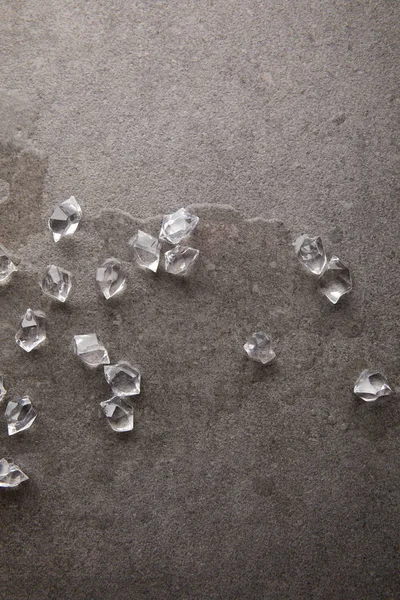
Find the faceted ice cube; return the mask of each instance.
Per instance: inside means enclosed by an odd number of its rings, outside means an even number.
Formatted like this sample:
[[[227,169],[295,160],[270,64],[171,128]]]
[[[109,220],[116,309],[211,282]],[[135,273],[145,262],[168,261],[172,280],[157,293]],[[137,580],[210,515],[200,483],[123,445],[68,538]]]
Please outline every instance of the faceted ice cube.
[[[96,280],[105,298],[108,299],[112,297],[123,290],[125,286],[126,279],[123,273],[122,265],[120,261],[114,258],[109,258],[97,269],[96,276]]]
[[[9,436],[16,434],[31,427],[37,416],[37,414],[28,396],[22,398],[9,401],[5,412]]]
[[[118,362],[117,364],[106,366],[104,368],[105,378],[110,385],[115,396],[132,396],[140,393],[140,385],[141,375],[138,369],[126,362]]]
[[[46,338],[46,315],[41,311],[35,311],[29,308],[28,308],[24,316],[22,317],[19,328],[15,336],[16,343],[27,352],[31,352],[35,348],[44,342]]]
[[[352,287],[352,279],[348,268],[337,256],[333,255],[327,264],[325,269],[318,280],[318,286],[321,292],[329,299],[331,303],[336,304],[343,295],[351,291]]]
[[[103,343],[97,335],[93,333],[93,334],[74,335],[74,352],[84,363],[90,367],[95,368],[101,365],[108,364],[110,363],[108,353]]]
[[[77,229],[82,216],[82,211],[80,206],[73,195],[70,198],[60,203],[54,210],[48,222],[49,228],[52,232],[54,241],[57,242],[63,237],[72,235]]]
[[[5,380],[4,376],[0,374],[0,402],[4,399],[7,393],[7,391],[5,385]]]
[[[0,460],[0,488],[14,488],[24,481],[28,480],[30,478],[10,459],[4,458]]]
[[[6,284],[9,280],[13,272],[17,271],[17,267],[14,263],[11,257],[11,253],[3,246],[0,243],[0,285]]]
[[[364,370],[358,378],[354,387],[354,393],[365,401],[375,401],[380,397],[393,394],[394,392],[383,375],[379,372],[367,370]]]
[[[160,243],[156,238],[140,230],[139,230],[137,234],[129,240],[129,244],[133,249],[137,264],[141,267],[156,272],[158,268],[160,257]]]
[[[306,235],[300,235],[295,242],[295,251],[300,262],[310,271],[314,274],[320,275],[324,269],[326,264],[326,254],[320,237],[310,237]]]
[[[263,364],[266,364],[270,362],[274,359],[276,355],[272,348],[271,336],[262,332],[256,332],[249,337],[244,345],[244,349],[249,357],[254,360]]]
[[[172,214],[166,215],[163,218],[159,239],[167,241],[174,245],[179,243],[186,237],[190,235],[198,224],[199,218],[195,215],[188,212],[184,207]]]
[[[132,431],[134,424],[134,418],[133,407],[122,397],[114,397],[100,403],[101,409],[103,413],[107,418],[107,422],[112,429],[117,432],[123,432]]]
[[[62,302],[66,302],[72,286],[72,277],[70,272],[54,265],[50,265],[47,269],[40,285],[44,293],[53,298]]]
[[[166,252],[164,256],[166,272],[176,275],[185,275],[189,273],[197,260],[199,255],[199,250],[189,247],[181,245],[177,245],[177,246]]]

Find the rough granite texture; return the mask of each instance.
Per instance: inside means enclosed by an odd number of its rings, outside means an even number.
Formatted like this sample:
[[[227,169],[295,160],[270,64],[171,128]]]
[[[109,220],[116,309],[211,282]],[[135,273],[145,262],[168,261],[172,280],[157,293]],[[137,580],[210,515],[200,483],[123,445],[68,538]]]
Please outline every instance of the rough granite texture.
[[[40,414],[31,430],[9,439],[0,409],[0,455],[11,456],[32,478],[20,491],[0,494],[0,598],[7,600],[395,600],[399,599],[400,411],[398,397],[370,406],[354,398],[351,387],[362,368],[381,367],[400,391],[399,108],[400,3],[390,0],[211,1],[46,0],[14,2],[0,0],[0,241],[21,257],[20,270],[0,295],[0,370],[8,376],[10,396],[28,392]],[[156,233],[161,213],[192,204],[202,219],[192,243],[202,251],[199,267],[186,282],[136,269],[126,242],[139,226]],[[118,437],[98,415],[98,403],[110,394],[101,373],[86,371],[70,350],[72,335],[96,330],[104,339],[112,358],[136,361],[143,369],[143,392],[137,402],[134,433]],[[294,257],[291,242],[302,231],[322,234],[328,248],[351,266],[355,283],[354,292],[335,308],[321,297]],[[74,193],[82,204],[85,218],[75,237],[55,245],[45,224],[54,204]],[[48,344],[29,356],[12,341],[20,317],[28,306],[45,310],[49,317]],[[96,267],[111,254],[121,258],[130,278],[126,294],[107,303],[100,297],[94,277]],[[73,271],[76,285],[68,305],[59,307],[41,294],[37,279],[51,261]],[[247,360],[241,348],[247,334],[260,328],[270,330],[276,340],[277,362],[265,369]]]

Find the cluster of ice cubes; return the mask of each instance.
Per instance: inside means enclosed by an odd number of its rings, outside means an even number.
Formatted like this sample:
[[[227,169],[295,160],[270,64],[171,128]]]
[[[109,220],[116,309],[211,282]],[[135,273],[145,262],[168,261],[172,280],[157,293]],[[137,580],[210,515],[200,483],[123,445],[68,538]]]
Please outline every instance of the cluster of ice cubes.
[[[100,402],[100,409],[112,430],[119,433],[131,431],[134,426],[134,415],[133,400],[140,394],[141,376],[139,368],[123,360],[110,365],[109,354],[103,342],[96,333],[74,335],[73,345],[75,354],[86,366],[95,369],[103,366],[105,379],[111,388],[112,398]],[[184,276],[191,271],[199,256],[199,250],[186,244],[186,239],[192,234],[200,219],[184,207],[175,212],[164,216],[158,238],[140,230],[129,241],[138,267],[157,273],[162,255],[164,270],[170,274]],[[341,298],[352,290],[352,280],[349,268],[334,254],[328,260],[321,238],[317,236],[302,235],[295,241],[295,252],[303,267],[317,277],[318,288],[332,304],[337,304]],[[28,353],[45,343],[46,338],[46,315],[41,311],[28,308],[21,320],[15,338],[16,344]],[[82,217],[82,208],[72,195],[55,208],[48,222],[55,243],[76,232]],[[5,411],[8,435],[14,435],[29,429],[38,415],[29,397],[25,395],[9,401]],[[96,270],[96,280],[100,290],[107,300],[124,290],[126,279],[121,261],[115,258],[109,258]],[[394,391],[382,373],[378,371],[364,370],[358,378],[354,387],[353,393],[368,403],[384,396],[393,395]],[[56,265],[48,265],[40,285],[43,292],[50,297],[61,302],[66,302],[72,289],[72,276],[70,272]],[[271,334],[259,331],[252,334],[245,342],[244,349],[249,358],[266,366],[276,358]],[[10,459],[4,457],[0,462],[0,488],[13,488],[30,478]],[[18,261],[4,246],[0,245],[0,285],[6,285],[17,269]],[[4,377],[0,375],[0,403],[7,393]]]
[[[322,294],[333,304],[337,304],[341,298],[352,290],[352,279],[349,268],[335,255],[332,255],[328,261],[321,237],[317,236],[302,235],[297,238],[294,245],[296,254],[301,264],[312,274],[318,276],[318,287]]]
[[[161,258],[162,244],[166,243],[170,248],[164,252],[164,268],[166,272],[175,275],[187,275],[191,271],[199,256],[199,250],[186,245],[182,243],[185,239],[189,237],[198,224],[199,218],[183,207],[174,213],[163,216],[160,234],[157,238],[147,233],[140,230],[137,233],[129,242],[134,254],[137,264],[142,268],[157,272]]]
[[[110,364],[109,354],[102,341],[96,333],[74,335],[73,346],[75,355],[88,367],[95,368],[103,366],[105,378],[112,390],[112,397],[100,403],[101,411],[114,432],[130,432],[134,426],[134,415],[132,399],[140,394],[141,373],[138,368],[125,361]],[[200,254],[198,250],[182,243],[194,230],[199,220],[197,216],[184,208],[163,217],[160,234],[158,239],[142,231],[138,232],[130,241],[137,264],[141,267],[156,272],[159,266],[162,244],[168,244],[169,248],[164,253],[164,266],[166,272],[176,275],[188,275]],[[53,236],[54,242],[58,243],[63,238],[73,235],[78,228],[82,217],[82,210],[75,197],[71,197],[57,205],[49,219],[48,224]],[[15,336],[16,344],[28,353],[42,345],[46,340],[46,315],[40,310],[28,308],[22,318]],[[96,281],[103,296],[108,300],[123,291],[126,285],[126,279],[121,261],[112,257],[105,261],[96,271]],[[9,401],[5,411],[5,416],[9,435],[14,435],[30,428],[36,419],[37,414],[28,395]],[[54,300],[65,303],[71,292],[73,281],[72,274],[67,270],[51,263],[47,268],[40,283],[42,292]],[[0,462],[0,487],[15,487],[28,478],[11,459],[4,458]],[[18,260],[4,247],[0,244],[0,285],[7,284],[18,267]],[[7,394],[4,378],[0,375],[0,402]]]

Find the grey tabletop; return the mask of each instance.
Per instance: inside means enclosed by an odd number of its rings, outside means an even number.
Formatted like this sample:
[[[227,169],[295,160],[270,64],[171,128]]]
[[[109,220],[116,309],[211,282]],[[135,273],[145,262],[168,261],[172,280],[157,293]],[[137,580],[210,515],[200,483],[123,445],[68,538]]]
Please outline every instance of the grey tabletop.
[[[0,241],[20,258],[19,270],[0,292],[0,370],[9,380],[9,398],[29,392],[39,415],[30,430],[8,438],[2,404],[0,415],[0,456],[11,456],[31,478],[17,492],[0,491],[0,596],[6,600],[84,599],[263,600],[393,600],[399,597],[399,396],[372,404],[363,403],[351,391],[362,368],[382,369],[397,392],[400,388],[399,153],[399,4],[391,1],[263,1],[53,1],[12,3],[2,0],[0,22]],[[189,205],[201,218],[191,243],[200,250],[198,268],[185,280],[138,270],[127,241],[140,228],[157,235],[161,215]],[[99,416],[99,403],[111,395],[101,371],[89,371],[73,356],[72,336],[93,331],[101,335],[113,361],[125,359],[141,366],[143,389],[135,404],[135,430],[129,434],[115,434]],[[295,259],[292,242],[302,232],[322,235],[327,251],[341,257],[351,268],[355,287],[336,307],[330,305]],[[43,347],[27,355],[13,342],[19,319],[29,306],[47,313],[49,339]],[[81,226],[73,237],[54,243],[46,224],[54,206],[74,194],[84,209]],[[95,283],[96,268],[109,256],[119,257],[127,275],[127,289],[119,298],[104,301]],[[70,270],[75,278],[70,299],[63,307],[43,295],[37,281],[51,262]],[[246,359],[242,346],[249,333],[262,329],[272,332],[277,355],[275,363],[263,367]]]

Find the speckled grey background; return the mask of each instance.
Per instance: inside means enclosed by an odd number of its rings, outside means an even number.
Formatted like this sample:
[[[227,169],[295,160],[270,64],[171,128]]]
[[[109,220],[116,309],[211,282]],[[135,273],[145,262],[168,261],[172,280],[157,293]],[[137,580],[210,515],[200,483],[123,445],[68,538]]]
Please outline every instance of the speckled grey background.
[[[0,240],[21,256],[21,270],[0,296],[0,366],[10,377],[10,395],[30,391],[40,414],[33,429],[10,440],[0,426],[0,452],[18,459],[32,479],[18,494],[0,494],[0,597],[7,599],[299,600],[378,600],[399,598],[399,412],[398,399],[370,407],[354,399],[350,386],[364,365],[382,367],[400,389],[399,308],[399,4],[392,0],[370,1],[129,1],[2,2],[0,7]],[[197,204],[202,221],[194,241],[202,250],[202,263],[187,285],[136,271],[125,243],[139,220],[190,204]],[[120,440],[97,417],[97,403],[108,394],[100,375],[85,371],[68,349],[73,333],[97,328],[113,356],[138,361],[144,372],[143,394],[138,402],[135,433]],[[323,302],[292,257],[290,242],[301,231],[317,232],[353,268],[354,294],[334,310]],[[12,341],[19,316],[31,304],[49,313],[49,344],[32,356],[23,355]],[[45,226],[54,203],[73,193],[82,203],[86,217],[74,239],[54,246]],[[107,306],[98,296],[92,274],[96,264],[111,253],[121,256],[129,275],[128,294]],[[42,297],[36,283],[40,272],[52,260],[75,271],[75,292],[68,306],[59,308]],[[249,329],[268,326],[277,338],[278,362],[264,371],[244,360],[240,347]],[[283,225],[245,218],[278,219]],[[144,225],[157,230],[157,218]]]

